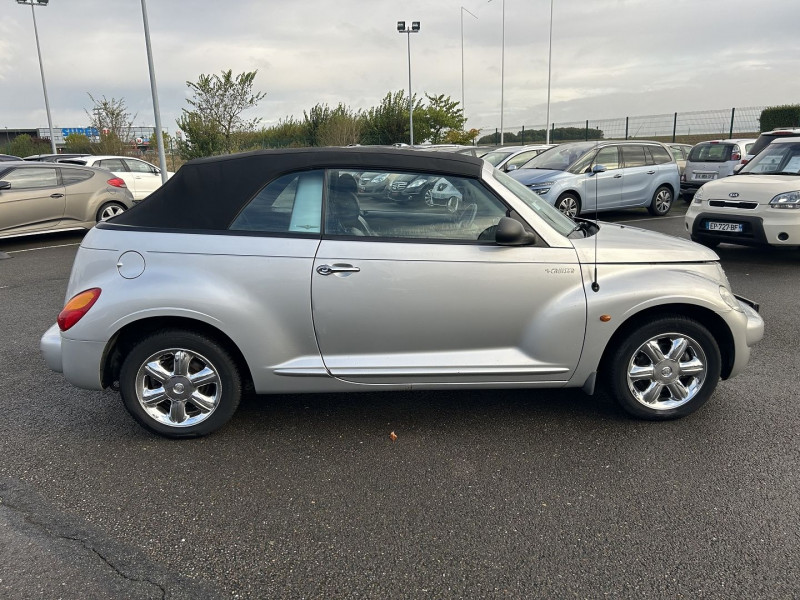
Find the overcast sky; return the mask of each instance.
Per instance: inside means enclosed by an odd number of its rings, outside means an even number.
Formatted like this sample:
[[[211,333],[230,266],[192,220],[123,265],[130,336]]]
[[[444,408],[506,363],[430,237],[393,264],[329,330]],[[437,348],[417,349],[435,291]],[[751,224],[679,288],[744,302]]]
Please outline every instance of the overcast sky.
[[[416,93],[442,93],[461,99],[461,5],[479,18],[464,13],[465,104],[468,127],[498,127],[500,122],[502,0],[234,0],[149,0],[148,9],[163,126],[172,133],[187,97],[186,81],[205,73],[258,70],[254,87],[268,95],[251,114],[268,126],[289,115],[299,116],[318,101],[364,109],[377,104],[387,91],[408,88],[407,37],[396,32],[396,20],[421,20],[421,32],[411,36],[412,84]],[[711,109],[800,102],[800,0],[555,0],[553,33],[551,121],[559,122]],[[49,6],[35,8],[54,127],[82,127],[89,124],[84,110],[92,106],[87,94],[125,99],[137,125],[154,125],[140,0],[50,0]],[[547,89],[549,0],[505,0],[505,127],[544,124]],[[30,9],[11,0],[0,0],[0,129],[47,126]]]

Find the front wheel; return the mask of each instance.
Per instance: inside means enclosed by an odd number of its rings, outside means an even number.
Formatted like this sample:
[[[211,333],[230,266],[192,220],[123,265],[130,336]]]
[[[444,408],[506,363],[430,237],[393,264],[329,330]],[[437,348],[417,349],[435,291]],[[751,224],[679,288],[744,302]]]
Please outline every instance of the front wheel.
[[[655,320],[639,327],[628,334],[611,357],[610,362],[609,382],[612,393],[624,410],[637,417],[653,420],[675,419],[688,415],[702,406],[715,390],[721,372],[721,357],[718,345],[711,333],[697,321],[678,315]]]
[[[648,210],[652,216],[664,216],[670,211],[673,201],[673,194],[670,188],[666,186],[661,186],[655,192]]]
[[[577,217],[580,212],[580,199],[572,193],[566,193],[559,197],[556,202],[555,207],[568,217]]]
[[[190,331],[166,330],[143,338],[129,351],[123,362],[120,374],[120,392],[125,406],[131,415],[143,426],[166,437],[179,438],[205,435],[222,427],[233,416],[241,397],[241,378],[235,362],[227,350],[210,338]]]
[[[99,222],[105,221],[125,211],[126,207],[120,203],[114,202],[108,202],[101,206],[96,215],[96,221]]]

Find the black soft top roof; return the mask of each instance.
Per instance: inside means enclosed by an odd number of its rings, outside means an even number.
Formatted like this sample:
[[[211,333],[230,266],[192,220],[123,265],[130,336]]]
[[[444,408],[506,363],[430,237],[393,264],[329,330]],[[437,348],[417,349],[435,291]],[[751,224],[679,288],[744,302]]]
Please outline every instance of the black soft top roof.
[[[281,175],[294,171],[331,168],[347,170],[417,171],[473,177],[478,177],[483,167],[482,159],[456,154],[423,152],[390,148],[354,147],[350,148],[315,148],[268,150],[192,160],[181,167],[178,172],[144,201],[113,219],[113,224],[141,227],[216,230],[226,229],[241,209],[266,184]]]

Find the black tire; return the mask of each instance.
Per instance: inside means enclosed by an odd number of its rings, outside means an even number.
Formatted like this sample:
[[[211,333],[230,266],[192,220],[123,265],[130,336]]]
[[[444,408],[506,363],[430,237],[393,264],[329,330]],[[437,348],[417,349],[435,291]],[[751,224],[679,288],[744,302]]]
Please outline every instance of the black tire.
[[[678,315],[662,317],[637,327],[627,334],[610,357],[606,364],[609,389],[622,408],[631,415],[648,420],[666,420],[684,417],[700,408],[713,393],[720,378],[721,366],[721,356],[718,344],[708,329],[695,320]],[[671,347],[678,349],[672,352],[681,352],[681,346],[669,346],[676,340],[686,340],[687,346],[677,358],[664,351]],[[655,354],[649,345],[654,340],[664,360],[657,362],[650,354]],[[674,390],[688,392],[686,398],[676,398]],[[653,376],[646,375],[652,365]],[[703,366],[703,373],[698,373],[699,365]],[[653,397],[648,398],[648,393],[653,393]]]
[[[235,361],[227,350],[211,338],[186,330],[167,330],[152,334],[138,341],[123,359],[119,380],[121,397],[128,412],[144,427],[161,435],[172,438],[196,437],[206,435],[222,427],[236,411],[242,395],[242,380]],[[146,408],[138,397],[141,389],[143,398],[149,391],[154,400],[159,392],[159,384],[164,397],[162,401]],[[158,363],[160,377],[154,377],[144,370],[147,364]],[[200,374],[206,372],[217,376],[212,382],[202,383]],[[173,419],[173,405],[184,409],[176,408],[177,418],[184,417],[183,425]],[[185,361],[186,369],[180,368],[176,359],[182,351],[181,359]],[[195,386],[191,383],[193,376],[202,384]]]
[[[655,192],[648,208],[648,210],[652,216],[664,216],[670,212],[674,199],[674,195],[671,189],[667,186],[660,186]]]
[[[690,236],[692,241],[707,247],[711,249],[714,249],[718,247],[720,243],[718,240],[711,239],[692,235]]]
[[[100,222],[104,221],[125,211],[126,207],[122,204],[118,202],[107,202],[100,207],[96,214],[96,222]]]
[[[561,195],[557,200],[555,204],[555,207],[567,216],[574,217],[580,215],[581,209],[581,202],[577,195],[570,192],[568,192]]]

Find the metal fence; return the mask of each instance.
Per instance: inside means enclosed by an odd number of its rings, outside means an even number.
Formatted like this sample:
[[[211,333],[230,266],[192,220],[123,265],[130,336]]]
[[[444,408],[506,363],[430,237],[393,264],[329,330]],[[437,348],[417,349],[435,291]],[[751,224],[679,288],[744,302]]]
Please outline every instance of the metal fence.
[[[765,106],[747,107],[653,115],[619,117],[620,118],[550,123],[550,142],[557,143],[569,141],[611,139],[650,139],[665,141],[692,143],[715,138],[744,137],[758,137],[760,115]],[[504,127],[503,144],[545,143],[547,125]],[[482,128],[477,143],[500,143],[500,128]]]

